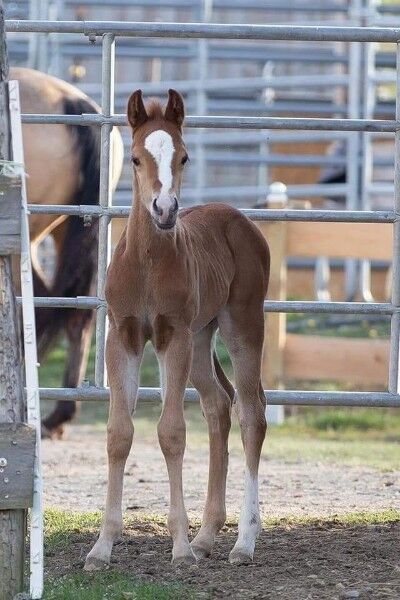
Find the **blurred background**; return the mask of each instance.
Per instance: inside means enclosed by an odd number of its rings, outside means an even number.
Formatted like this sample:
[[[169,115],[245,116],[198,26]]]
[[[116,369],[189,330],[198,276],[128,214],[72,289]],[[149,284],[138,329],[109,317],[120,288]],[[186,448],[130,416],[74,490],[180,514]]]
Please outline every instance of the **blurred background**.
[[[395,52],[391,45],[380,44],[149,39],[117,38],[115,80],[115,113],[123,113],[129,93],[140,87],[146,95],[163,97],[170,86],[183,93],[189,115],[223,115],[373,118],[394,119]],[[225,202],[240,207],[271,207],[349,209],[391,209],[393,196],[393,135],[348,132],[219,130],[188,129],[185,135],[190,157],[182,194],[182,205],[214,201]],[[391,225],[272,223],[261,226],[271,243],[272,271],[269,299],[344,300],[385,301],[390,297]],[[377,390],[387,389],[389,318],[376,316],[272,315],[267,316],[267,350],[262,369],[265,388]],[[400,3],[371,0],[243,0],[31,0],[6,3],[7,19],[93,20],[328,25],[398,25]],[[100,103],[101,93],[101,43],[92,44],[82,35],[30,34],[9,34],[10,64],[33,67],[71,82]],[[383,419],[391,411],[353,409],[324,411],[324,427],[345,427],[355,413],[362,419]],[[130,132],[122,127],[125,149],[124,170],[112,202],[117,205],[130,205],[132,196],[129,157]],[[63,340],[40,370],[42,387],[60,386],[64,347]],[[158,385],[158,376],[154,357],[149,349],[143,368],[142,385]],[[41,258],[44,269],[51,272],[55,265],[51,237],[42,243]],[[320,415],[319,409],[287,409],[286,416],[299,420],[304,415]],[[124,222],[118,219],[113,222],[113,245],[117,242]],[[222,345],[217,345],[225,367],[231,376],[229,359]],[[280,424],[285,416],[280,408],[273,418]],[[93,381],[92,360],[86,378]]]

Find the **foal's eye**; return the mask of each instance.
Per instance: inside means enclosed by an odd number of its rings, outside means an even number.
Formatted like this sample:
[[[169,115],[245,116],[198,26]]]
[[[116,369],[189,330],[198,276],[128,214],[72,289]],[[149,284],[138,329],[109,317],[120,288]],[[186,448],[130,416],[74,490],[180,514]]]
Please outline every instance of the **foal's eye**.
[[[184,165],[188,162],[189,158],[188,155],[186,155],[182,158],[181,163],[183,165]]]
[[[140,165],[140,161],[139,159],[135,157],[131,157],[131,159],[132,163],[136,166],[139,166]]]

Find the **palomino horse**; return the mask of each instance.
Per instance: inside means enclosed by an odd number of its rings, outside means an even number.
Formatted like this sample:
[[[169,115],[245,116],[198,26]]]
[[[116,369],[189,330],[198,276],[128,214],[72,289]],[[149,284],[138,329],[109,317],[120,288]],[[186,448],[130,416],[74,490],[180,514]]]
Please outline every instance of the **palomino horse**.
[[[261,384],[260,373],[264,331],[263,303],[269,279],[269,248],[256,226],[236,209],[220,204],[197,206],[178,213],[178,203],[184,166],[188,158],[182,135],[184,105],[181,96],[171,89],[166,109],[154,101],[145,108],[140,89],[131,95],[128,105],[128,119],[133,131],[132,159],[134,172],[135,201],[125,229],[115,251],[108,273],[106,287],[110,326],[107,342],[106,356],[111,395],[107,445],[109,462],[109,475],[105,515],[99,538],[87,557],[85,568],[92,571],[109,563],[113,543],[122,530],[121,506],[124,468],[133,438],[132,417],[136,404],[140,365],[145,343],[151,339],[159,361],[163,406],[158,426],[159,442],[166,461],[170,485],[170,508],[168,524],[173,541],[173,563],[190,563],[211,553],[216,535],[226,519],[225,496],[231,407],[235,396],[246,460],[244,501],[239,523],[239,536],[230,556],[231,563],[242,564],[252,560],[256,538],[260,530],[258,494],[258,469],[261,450],[266,430],[266,401]],[[182,488],[182,465],[185,446],[184,393],[188,378],[199,392],[203,411],[208,424],[210,443],[209,483],[202,527],[190,546],[188,539],[188,523]],[[214,336],[217,327],[230,354],[234,369],[237,394],[223,372],[214,350]]]
[[[98,203],[99,180],[100,131],[97,126],[36,125],[23,124],[23,135],[27,184],[28,202],[32,204],[83,204],[92,205]],[[90,227],[85,227],[82,218],[39,214],[30,216],[30,231],[34,263],[35,296],[84,296],[94,292],[97,265],[98,220],[94,219]],[[76,387],[81,381],[85,373],[91,335],[92,311],[50,308],[36,309],[36,317],[39,353],[42,358],[63,329],[66,333],[68,344],[68,351],[63,380],[63,387]],[[68,114],[96,113],[100,110],[93,101],[72,85],[43,73],[25,68],[12,68],[10,78],[19,80],[22,109],[24,113]],[[53,236],[57,257],[57,262],[53,281],[47,281],[36,256],[36,249],[41,240],[49,233]],[[61,401],[44,422],[44,430],[49,432],[60,431],[63,422],[70,420],[75,412],[75,401]],[[122,168],[123,151],[121,136],[114,127],[113,160],[114,167],[113,182],[115,187]]]

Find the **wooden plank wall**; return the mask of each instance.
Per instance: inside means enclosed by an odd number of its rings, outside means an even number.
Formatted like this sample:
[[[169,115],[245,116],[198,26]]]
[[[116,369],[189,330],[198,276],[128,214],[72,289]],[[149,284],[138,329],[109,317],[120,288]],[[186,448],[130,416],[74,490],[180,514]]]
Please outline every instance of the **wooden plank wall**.
[[[263,363],[263,379],[272,384],[273,389],[289,380],[300,380],[337,381],[341,383],[352,384],[362,389],[369,385],[386,386],[389,360],[389,342],[385,340],[340,338],[291,334],[287,334],[273,326],[272,332],[267,333],[265,357]],[[313,275],[312,271],[292,271],[282,279],[281,262],[290,257],[307,257],[326,256],[340,258],[352,257],[392,261],[392,224],[308,223],[290,222],[282,225],[286,231],[278,230],[276,223],[260,223],[259,227],[270,244],[272,269],[269,299],[283,299],[289,296],[304,297],[304,283],[302,279],[307,275],[310,280]],[[386,273],[375,274],[374,285],[379,284],[380,292],[378,301],[386,300]],[[312,281],[308,281],[307,298],[313,299]],[[337,288],[335,292],[335,300],[343,300],[343,289],[340,285],[342,294],[338,297]],[[297,278],[297,283],[291,282],[292,272]],[[338,272],[334,272],[334,278],[337,286]],[[267,319],[274,319],[274,315],[269,315]],[[277,281],[276,277],[281,277],[281,282]],[[344,284],[343,273],[340,274]]]

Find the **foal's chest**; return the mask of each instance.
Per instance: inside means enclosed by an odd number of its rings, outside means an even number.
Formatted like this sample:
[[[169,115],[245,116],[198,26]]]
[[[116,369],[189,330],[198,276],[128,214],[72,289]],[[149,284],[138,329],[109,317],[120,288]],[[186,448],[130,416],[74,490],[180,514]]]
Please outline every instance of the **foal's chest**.
[[[198,299],[196,276],[193,269],[183,261],[172,260],[167,257],[160,259],[153,258],[150,253],[143,260],[121,257],[116,256],[110,266],[107,277],[106,290],[106,297],[112,317],[119,323],[128,317],[135,317],[143,326],[152,328],[156,318],[161,315],[172,322],[185,321],[190,324],[196,314]]]

